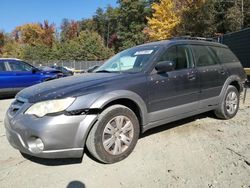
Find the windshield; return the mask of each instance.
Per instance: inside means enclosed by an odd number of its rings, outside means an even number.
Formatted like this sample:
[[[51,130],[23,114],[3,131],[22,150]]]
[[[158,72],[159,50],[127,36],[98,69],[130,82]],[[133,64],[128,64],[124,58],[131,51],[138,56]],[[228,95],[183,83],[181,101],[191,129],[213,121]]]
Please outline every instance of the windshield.
[[[149,60],[152,56],[158,50],[158,46],[152,46],[148,47],[144,47],[132,48],[121,52],[114,56],[108,60],[101,66],[97,69],[96,68],[95,72],[138,72],[142,71],[145,66],[147,65]]]

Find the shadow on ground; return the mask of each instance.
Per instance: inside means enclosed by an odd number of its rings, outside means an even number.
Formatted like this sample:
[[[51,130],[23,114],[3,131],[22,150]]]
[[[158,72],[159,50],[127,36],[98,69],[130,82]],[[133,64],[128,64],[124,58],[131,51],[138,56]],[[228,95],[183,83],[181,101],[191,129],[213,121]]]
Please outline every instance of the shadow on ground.
[[[0,93],[0,100],[11,99],[15,98],[15,95],[17,94],[6,94],[2,93],[1,95]]]
[[[67,186],[66,188],[86,188],[85,184],[80,181],[71,181]]]

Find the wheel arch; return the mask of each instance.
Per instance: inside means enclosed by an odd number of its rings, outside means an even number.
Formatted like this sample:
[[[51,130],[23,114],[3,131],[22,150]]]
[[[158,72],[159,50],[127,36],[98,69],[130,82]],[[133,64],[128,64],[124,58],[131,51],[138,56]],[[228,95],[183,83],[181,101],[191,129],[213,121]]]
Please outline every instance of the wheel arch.
[[[243,87],[240,77],[236,75],[231,75],[233,76],[228,77],[224,84],[220,94],[220,101],[223,100],[223,96],[224,96],[227,89],[229,85],[231,85],[235,87],[236,87],[236,88],[239,92],[239,93],[243,91]]]
[[[240,83],[238,81],[234,80],[235,81],[232,81],[228,84],[234,86],[238,91],[239,92],[243,91],[242,90]]]
[[[140,124],[140,131],[143,131],[142,127],[148,123],[148,121],[147,110],[146,105],[140,96],[135,93],[129,91],[125,91],[121,90],[123,91],[117,91],[109,93],[99,98],[91,105],[89,109],[92,109],[97,110],[98,114],[96,114],[86,116],[91,120],[84,119],[84,121],[78,133],[77,139],[80,147],[85,147],[87,138],[88,137],[90,132],[94,125],[98,120],[98,115],[100,113],[104,110],[110,106],[117,104],[120,104],[125,106],[131,109],[136,115]],[[81,136],[84,135],[83,137]]]
[[[137,94],[133,92],[124,90],[121,90],[117,91],[111,92],[103,96],[98,99],[91,105],[90,109],[99,109],[102,111],[110,106],[117,104],[123,105],[131,109],[136,115],[138,119],[141,126],[142,126],[148,123],[147,114],[147,110],[146,105],[142,98]]]
[[[104,106],[101,110],[102,111],[108,108],[109,107],[117,104],[125,106],[132,110],[135,114],[136,115],[140,125],[142,125],[143,122],[142,117],[142,113],[140,108],[137,103],[130,99],[126,98],[119,98],[121,99],[117,99],[110,102]]]

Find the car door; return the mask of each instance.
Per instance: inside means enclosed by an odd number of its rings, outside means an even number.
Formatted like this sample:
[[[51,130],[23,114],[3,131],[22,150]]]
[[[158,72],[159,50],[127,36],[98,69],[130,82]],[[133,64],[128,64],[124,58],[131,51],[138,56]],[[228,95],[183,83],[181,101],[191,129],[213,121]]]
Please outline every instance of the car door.
[[[215,55],[208,46],[198,45],[191,45],[192,50],[194,54],[198,75],[200,81],[201,93],[199,99],[201,102],[201,108],[218,103],[218,100],[216,100],[216,97],[218,97],[227,78],[227,72],[223,66],[219,63],[219,61]],[[208,103],[202,103],[203,99],[208,101]]]
[[[26,63],[21,61],[17,61],[13,60],[14,61],[8,61],[9,77],[9,81],[13,87],[14,90],[17,90],[39,83],[40,78],[39,74],[37,74],[32,71],[33,67],[30,65]]]
[[[190,49],[188,45],[177,45],[169,48],[165,50],[161,56],[157,61],[159,62],[164,61],[173,61],[176,65],[175,70],[168,72],[159,74],[155,69],[149,77],[150,90],[149,91],[149,111],[154,114],[150,117],[151,121],[157,121],[166,118],[178,115],[196,110],[198,105],[198,97],[200,89],[199,86],[199,82],[197,78],[197,72],[194,66],[192,55]]]
[[[0,93],[7,93],[12,92],[13,89],[11,88],[14,87],[10,84],[9,79],[9,73],[8,73],[5,60],[0,60]]]

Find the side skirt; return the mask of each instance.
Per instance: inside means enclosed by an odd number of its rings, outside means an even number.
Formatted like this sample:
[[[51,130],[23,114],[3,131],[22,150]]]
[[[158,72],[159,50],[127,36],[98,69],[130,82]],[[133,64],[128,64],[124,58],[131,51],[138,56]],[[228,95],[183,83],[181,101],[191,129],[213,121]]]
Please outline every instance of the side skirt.
[[[199,114],[216,109],[219,103],[220,99],[220,97],[214,97],[212,98],[206,99],[201,101],[183,105],[164,110],[159,111],[150,113],[149,115],[150,123],[142,127],[142,132],[144,132],[152,128],[162,125],[172,122],[182,119]]]

